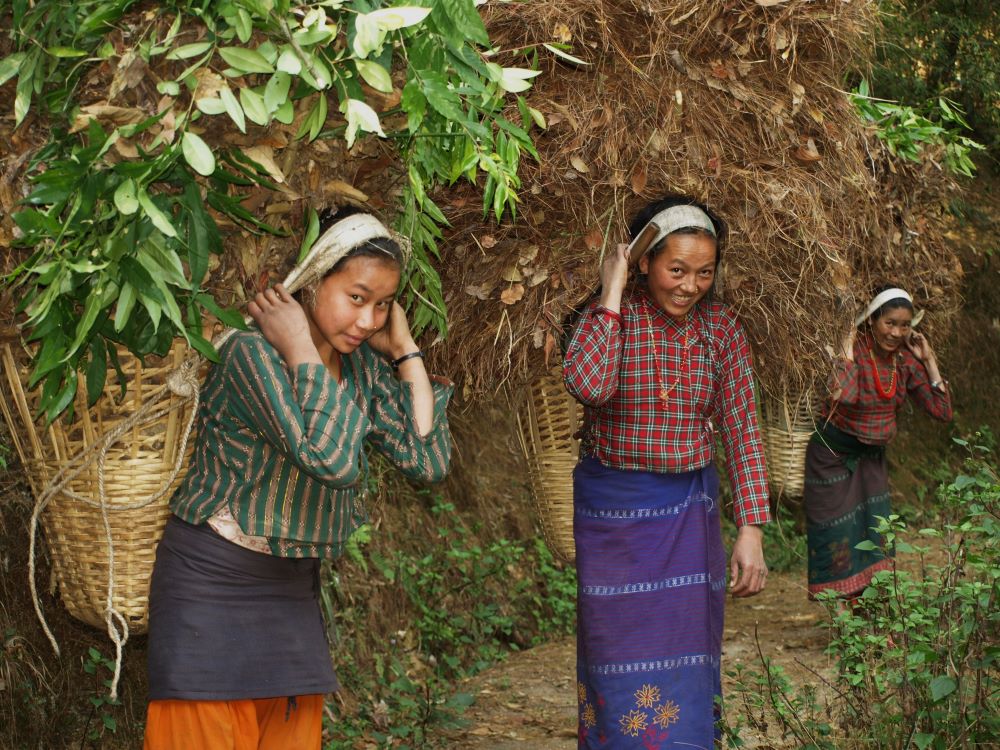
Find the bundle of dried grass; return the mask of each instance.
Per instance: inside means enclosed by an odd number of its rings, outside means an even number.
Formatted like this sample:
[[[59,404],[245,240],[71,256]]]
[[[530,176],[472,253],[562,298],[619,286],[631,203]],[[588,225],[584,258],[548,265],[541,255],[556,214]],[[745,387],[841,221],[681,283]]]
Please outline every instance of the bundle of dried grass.
[[[575,1],[500,5],[490,11],[488,28],[501,49],[540,49],[544,71],[530,92],[530,103],[545,114],[549,128],[537,138],[540,161],[526,165],[520,219],[513,225],[485,226],[472,198],[454,190],[449,217],[455,228],[442,271],[452,323],[448,340],[434,350],[437,368],[464,376],[466,395],[489,394],[506,381],[530,378],[557,355],[558,340],[568,315],[596,286],[601,257],[608,247],[625,240],[627,221],[641,206],[667,192],[688,192],[719,211],[732,228],[718,290],[744,321],[754,350],[756,370],[766,391],[775,394],[801,390],[827,370],[829,346],[840,340],[876,278],[896,275],[907,281],[921,304],[934,297],[950,310],[956,301],[957,268],[939,262],[944,251],[926,227],[934,222],[899,189],[887,199],[880,182],[888,162],[841,88],[845,69],[865,58],[876,9],[874,2],[768,0],[682,4],[659,0]],[[540,44],[566,41],[589,66],[574,66],[546,53]],[[909,241],[933,259],[933,280],[910,268]],[[899,171],[893,176],[898,187],[928,177]],[[909,232],[915,219],[926,229],[916,236]]]

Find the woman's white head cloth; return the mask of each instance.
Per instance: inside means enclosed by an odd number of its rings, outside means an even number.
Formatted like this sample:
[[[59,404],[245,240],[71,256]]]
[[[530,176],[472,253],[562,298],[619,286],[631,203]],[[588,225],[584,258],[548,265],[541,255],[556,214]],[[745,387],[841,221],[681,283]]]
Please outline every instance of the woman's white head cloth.
[[[649,222],[658,226],[658,233],[648,247],[654,247],[666,236],[681,229],[692,228],[702,229],[714,237],[717,236],[716,229],[710,217],[699,207],[685,204],[669,207],[655,214]]]
[[[400,247],[403,253],[404,266],[408,259],[410,246],[408,241],[385,227],[378,219],[371,215],[362,213],[349,216],[335,223],[316,240],[304,259],[291,270],[283,283],[291,293],[320,281],[332,267],[352,250],[374,239],[383,238],[393,239]]]
[[[859,326],[871,317],[877,310],[890,301],[898,299],[904,299],[912,304],[912,297],[905,290],[898,288],[891,288],[878,293],[871,301],[863,312],[857,316],[855,325]]]

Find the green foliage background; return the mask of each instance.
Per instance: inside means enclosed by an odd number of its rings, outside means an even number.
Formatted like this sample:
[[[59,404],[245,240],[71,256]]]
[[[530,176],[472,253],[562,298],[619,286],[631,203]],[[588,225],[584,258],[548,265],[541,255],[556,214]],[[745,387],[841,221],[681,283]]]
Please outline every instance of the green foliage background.
[[[1000,55],[996,54],[1000,32],[1000,5],[994,0],[883,0],[885,32],[880,36],[875,65],[872,71],[872,91],[879,97],[894,100],[922,111],[934,110],[939,96],[951,99],[964,111],[977,139],[988,147],[993,158],[1000,156]]]

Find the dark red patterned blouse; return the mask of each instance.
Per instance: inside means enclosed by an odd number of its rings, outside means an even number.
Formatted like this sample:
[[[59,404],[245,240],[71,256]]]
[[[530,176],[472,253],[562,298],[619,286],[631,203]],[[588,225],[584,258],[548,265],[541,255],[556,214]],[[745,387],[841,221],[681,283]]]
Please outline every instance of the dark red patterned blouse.
[[[670,317],[642,291],[622,301],[621,316],[593,303],[587,308],[576,327],[564,363],[564,379],[569,392],[590,410],[589,428],[581,449],[611,468],[672,473],[701,469],[714,459],[716,427],[720,430],[735,500],[736,524],[760,524],[770,520],[766,469],[757,418],[749,347],[741,325],[722,303],[701,301],[683,324]],[[660,398],[661,391],[668,391],[666,405]]]

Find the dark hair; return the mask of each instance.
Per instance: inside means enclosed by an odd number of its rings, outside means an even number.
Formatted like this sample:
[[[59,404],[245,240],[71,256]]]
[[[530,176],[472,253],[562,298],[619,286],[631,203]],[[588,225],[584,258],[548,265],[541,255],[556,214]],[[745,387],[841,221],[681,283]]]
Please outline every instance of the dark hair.
[[[370,257],[394,264],[402,270],[405,264],[402,251],[398,243],[390,238],[379,237],[367,241],[353,248],[327,271],[326,276],[339,272],[347,261],[356,257]],[[320,227],[319,232],[320,236],[336,223],[351,216],[365,212],[353,206],[346,206],[335,210],[328,208],[322,210],[319,214]]]
[[[630,237],[634,239],[656,214],[670,207],[682,205],[690,205],[698,208],[707,214],[715,228],[716,254],[715,264],[717,268],[721,260],[723,249],[728,233],[728,227],[722,219],[702,203],[689,196],[681,194],[667,194],[660,199],[647,205],[636,214],[629,226]],[[701,234],[707,236],[712,235],[704,229],[699,227],[688,227],[677,230],[670,234]],[[668,235],[648,251],[651,260],[666,247]]]
[[[914,310],[912,303],[908,300],[902,297],[898,297],[889,300],[874,311],[867,320],[872,321],[880,319],[882,316],[895,309],[907,309],[912,313]],[[872,298],[884,291],[895,288],[899,288],[897,284],[889,283],[887,284],[882,284],[874,288],[872,292]]]

